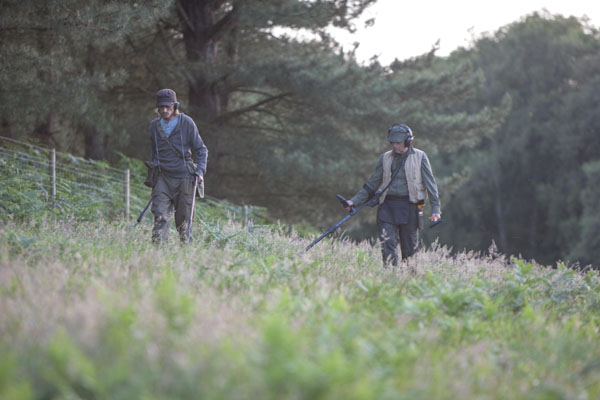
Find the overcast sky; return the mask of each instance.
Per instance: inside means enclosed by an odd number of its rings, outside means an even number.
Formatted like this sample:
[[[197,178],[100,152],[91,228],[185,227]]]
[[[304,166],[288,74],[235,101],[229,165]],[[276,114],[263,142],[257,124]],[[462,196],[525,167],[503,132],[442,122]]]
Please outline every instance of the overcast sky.
[[[397,58],[401,60],[428,52],[439,38],[441,47],[436,54],[443,57],[461,46],[468,46],[473,35],[477,36],[483,32],[494,32],[500,27],[516,21],[526,15],[545,9],[552,14],[580,17],[588,16],[591,24],[597,28],[600,26],[600,0],[467,0],[379,0],[376,4],[370,7],[357,24],[358,31],[352,35],[344,33],[336,34],[336,38],[343,43],[345,49],[351,49],[354,42],[361,43],[356,53],[359,60],[365,61],[378,54],[381,63],[387,64]],[[364,28],[364,21],[371,18],[375,18],[375,25]]]

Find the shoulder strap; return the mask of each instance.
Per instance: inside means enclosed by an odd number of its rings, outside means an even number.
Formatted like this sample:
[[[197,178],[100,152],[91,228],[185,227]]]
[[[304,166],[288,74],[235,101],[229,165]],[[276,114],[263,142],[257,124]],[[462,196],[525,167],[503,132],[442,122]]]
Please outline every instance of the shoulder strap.
[[[156,135],[156,131],[154,131],[155,148],[156,154],[156,158],[159,170],[159,172],[161,172],[160,157],[159,158],[158,145]]]
[[[184,158],[183,154],[179,151],[171,144],[162,127],[162,125],[159,118],[157,122],[157,128],[162,139],[166,141],[167,143],[176,154],[177,156],[182,158],[183,161],[185,159]]]
[[[398,173],[402,168],[406,160],[406,157],[403,161],[401,158],[401,162],[397,169],[393,172],[391,177],[390,181],[381,192],[385,192],[389,187]],[[393,162],[392,163],[393,165]]]
[[[406,159],[400,161],[401,162],[397,169],[391,174],[390,180],[383,189],[377,190],[372,198],[366,201],[370,203],[374,201],[376,202],[368,205],[373,207],[377,205],[382,203],[386,196],[389,187],[399,172],[402,168]]]

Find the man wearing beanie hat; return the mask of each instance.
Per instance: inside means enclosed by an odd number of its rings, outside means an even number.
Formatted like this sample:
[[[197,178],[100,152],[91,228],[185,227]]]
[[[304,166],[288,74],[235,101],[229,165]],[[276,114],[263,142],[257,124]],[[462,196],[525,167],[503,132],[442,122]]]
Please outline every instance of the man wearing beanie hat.
[[[175,91],[168,89],[162,89],[156,93],[156,106],[159,117],[150,122],[149,131],[151,146],[151,164],[159,169],[158,176],[152,188],[152,212],[154,216],[154,225],[152,233],[153,242],[158,243],[168,238],[170,224],[174,209],[175,215],[175,224],[182,242],[186,242],[188,225],[191,216],[194,193],[194,184],[198,182],[198,193],[203,197],[203,183],[206,170],[208,151],[193,120],[188,116],[180,112]]]
[[[347,201],[348,210],[356,204],[360,204],[378,196],[378,200],[374,199],[379,206],[378,211],[378,226],[384,264],[398,265],[397,243],[399,238],[403,261],[413,255],[418,250],[418,230],[423,228],[422,208],[425,200],[428,196],[432,209],[431,221],[439,221],[441,214],[437,185],[427,156],[424,152],[413,147],[414,136],[410,128],[404,124],[395,124],[388,131],[387,139],[393,149],[381,155],[375,171],[360,191],[351,199]]]

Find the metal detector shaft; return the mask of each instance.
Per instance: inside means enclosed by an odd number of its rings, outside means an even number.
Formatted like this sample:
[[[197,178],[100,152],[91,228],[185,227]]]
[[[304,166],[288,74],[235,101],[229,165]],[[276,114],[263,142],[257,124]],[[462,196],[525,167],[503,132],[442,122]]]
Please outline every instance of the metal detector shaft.
[[[433,222],[429,225],[429,228],[432,228],[436,226],[442,222],[442,219],[441,218]]]
[[[192,197],[192,203],[190,217],[188,223],[186,235],[186,243],[189,243],[191,236],[191,231],[192,223],[194,215],[195,207],[195,202],[196,194],[198,186],[198,178],[196,175],[194,183],[194,187]]]
[[[137,223],[140,223],[147,210],[152,202],[152,199],[149,200],[149,201],[142,211],[137,219]]]
[[[361,210],[361,209],[368,204],[366,202],[356,207],[351,209],[347,215],[335,224],[329,228],[326,232],[319,236],[319,237],[306,247],[304,251],[307,251],[315,245],[325,237],[333,232],[340,226],[349,219]],[[347,201],[342,196],[338,194],[336,196],[344,206],[347,206]]]

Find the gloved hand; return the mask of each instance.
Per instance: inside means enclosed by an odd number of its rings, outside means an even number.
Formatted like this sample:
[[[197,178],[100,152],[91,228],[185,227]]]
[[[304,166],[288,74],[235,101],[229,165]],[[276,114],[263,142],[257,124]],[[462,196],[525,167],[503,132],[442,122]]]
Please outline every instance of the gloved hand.
[[[354,206],[354,202],[353,204],[352,200],[347,200],[346,203],[347,207],[345,207],[345,210],[348,212],[350,212]]]
[[[431,222],[432,221],[429,227],[432,228],[442,222],[441,215],[441,213],[433,213],[431,217],[429,218]]]

